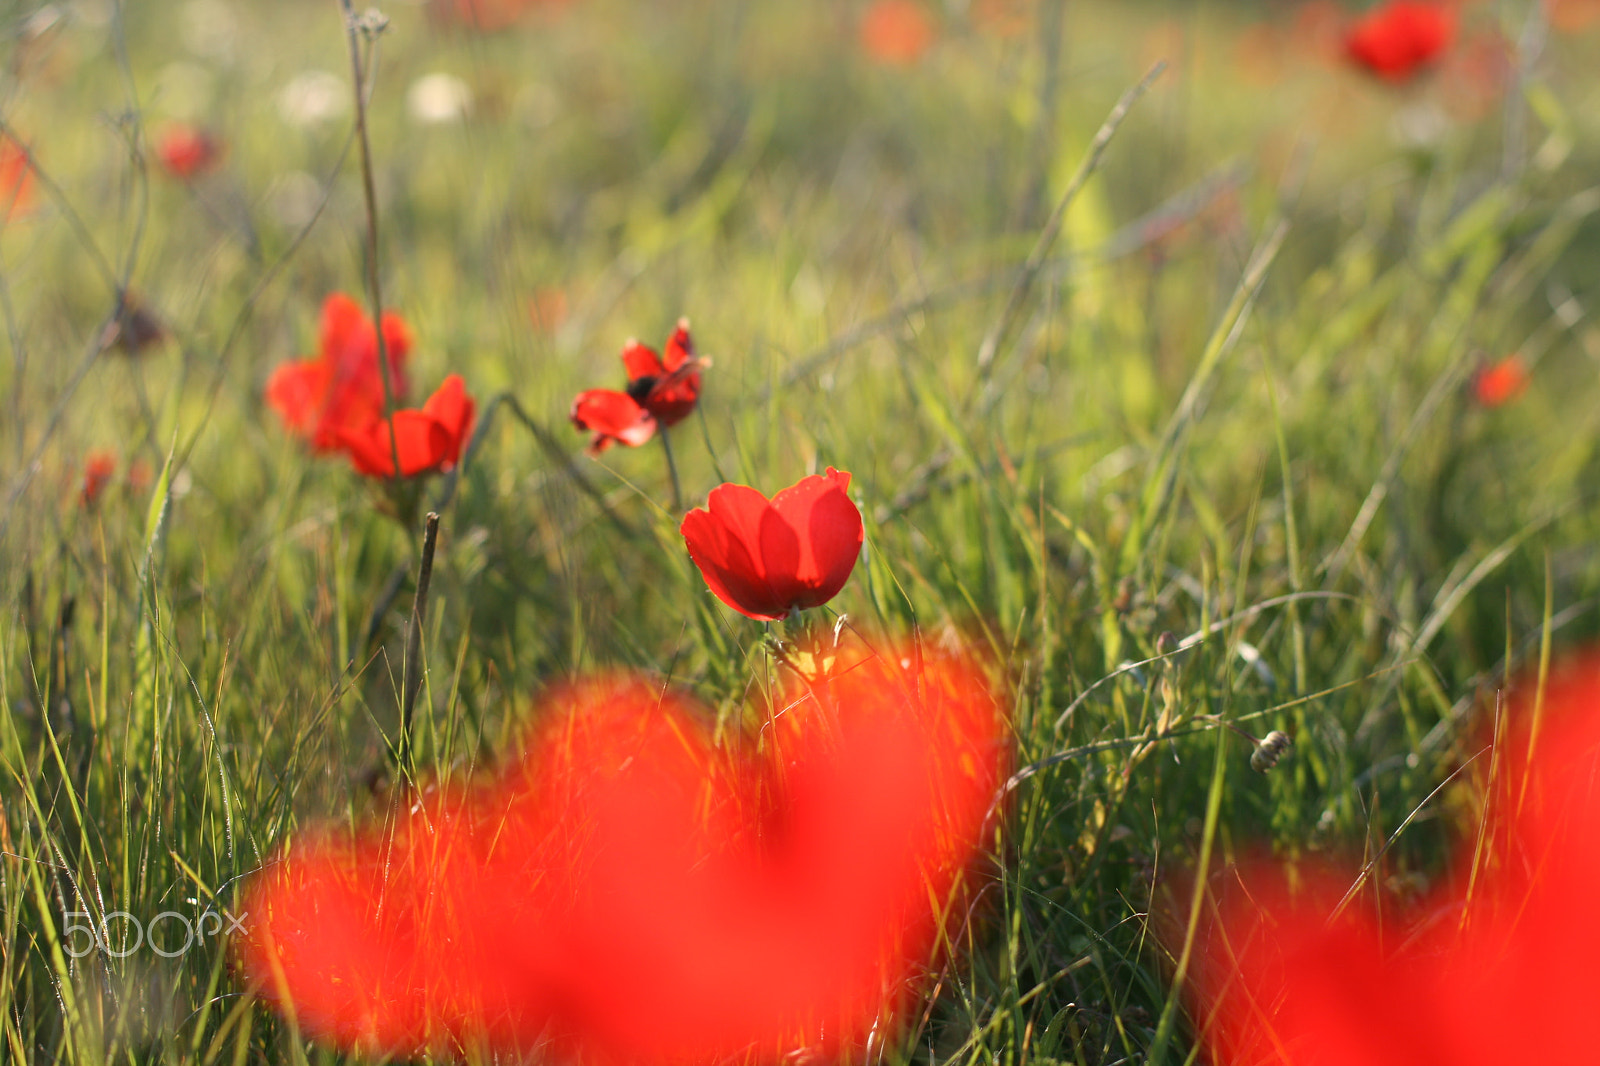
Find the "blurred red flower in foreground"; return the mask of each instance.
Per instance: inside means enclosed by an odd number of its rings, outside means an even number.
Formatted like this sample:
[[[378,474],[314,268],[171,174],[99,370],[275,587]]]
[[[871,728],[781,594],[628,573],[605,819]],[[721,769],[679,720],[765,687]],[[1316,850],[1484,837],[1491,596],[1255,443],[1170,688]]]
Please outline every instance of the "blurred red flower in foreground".
[[[880,62],[896,65],[909,65],[921,57],[933,43],[935,31],[931,17],[917,0],[874,0],[863,16],[859,30],[861,45],[870,57]]]
[[[636,447],[649,441],[658,427],[670,427],[689,415],[697,404],[704,361],[694,356],[687,318],[680,319],[661,356],[632,338],[625,343],[621,356],[630,379],[625,392],[595,388],[579,394],[571,405],[570,418],[576,428],[595,432],[587,451],[595,456],[617,441]]]
[[[174,124],[163,130],[157,142],[156,153],[161,164],[168,173],[181,180],[188,181],[208,171],[220,160],[222,153],[221,143],[207,131],[188,124]]]
[[[1492,408],[1502,406],[1519,396],[1527,387],[1529,380],[1528,371],[1519,354],[1514,354],[1494,364],[1480,368],[1473,380],[1473,391],[1478,402],[1485,407]]]
[[[1300,877],[1300,892],[1290,893],[1286,876],[1246,872],[1219,905],[1221,920],[1209,933],[1199,973],[1199,1011],[1212,1061],[1263,1066],[1502,1066],[1511,1062],[1593,1062],[1600,1035],[1593,1004],[1600,998],[1600,910],[1590,904],[1600,879],[1600,656],[1557,670],[1546,693],[1541,728],[1532,697],[1516,700],[1496,763],[1502,773],[1489,785],[1483,860],[1467,847],[1453,887],[1432,897],[1410,935],[1393,914],[1373,915],[1370,889],[1331,921],[1347,879]]]
[[[34,205],[34,177],[26,151],[8,137],[0,137],[0,224],[30,212]]]
[[[357,429],[339,427],[339,439],[359,473],[374,477],[393,477],[395,472],[395,454],[398,453],[401,477],[411,477],[438,470],[448,470],[456,464],[465,443],[470,437],[475,419],[475,402],[465,391],[464,383],[459,375],[449,375],[421,409],[394,410],[392,420],[381,417]]]
[[[1004,719],[978,665],[960,658],[927,659],[910,647],[877,656],[853,645],[832,652],[832,670],[791,692],[761,738],[747,737],[737,753],[713,743],[713,712],[643,679],[589,680],[559,690],[545,702],[521,759],[489,786],[424,792],[387,830],[374,826],[349,843],[328,836],[300,843],[253,885],[248,898],[249,934],[238,944],[245,969],[268,997],[292,1012],[302,1029],[344,1047],[402,1057],[474,1047],[513,1053],[547,1040],[546,1050],[598,1063],[772,1060],[795,1049],[834,1054],[857,1044],[901,1002],[941,942],[940,923],[962,916],[962,873],[975,857],[986,810],[1006,768]]]
[[[103,492],[116,473],[117,460],[115,454],[109,451],[97,450],[89,454],[84,465],[83,480],[79,498],[82,506],[87,509],[95,506]]]
[[[344,293],[333,293],[322,306],[318,356],[279,365],[267,382],[266,398],[290,431],[306,439],[317,452],[335,451],[342,447],[341,430],[360,430],[385,414],[384,385],[378,360],[377,334],[360,304]],[[410,330],[398,315],[388,311],[381,317],[395,403],[401,402],[407,390],[402,368],[411,343]]]
[[[1370,11],[1355,23],[1346,36],[1346,53],[1352,61],[1380,77],[1393,82],[1404,82],[1434,62],[1450,45],[1456,32],[1456,11],[1441,2],[1420,2],[1416,0],[1390,0]]]
[[[861,515],[847,493],[851,475],[829,467],[825,475],[811,475],[768,500],[757,489],[726,483],[710,491],[706,509],[695,508],[684,517],[680,529],[690,554],[713,593],[727,605],[752,618],[771,621],[785,618],[792,612],[818,606],[833,598],[845,584],[858,558],[864,538]]]

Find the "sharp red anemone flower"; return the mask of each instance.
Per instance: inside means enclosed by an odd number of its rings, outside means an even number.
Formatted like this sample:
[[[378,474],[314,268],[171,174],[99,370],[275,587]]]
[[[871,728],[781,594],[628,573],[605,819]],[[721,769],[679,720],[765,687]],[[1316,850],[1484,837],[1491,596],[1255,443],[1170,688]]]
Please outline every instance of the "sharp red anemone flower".
[[[25,150],[8,137],[0,137],[0,223],[8,222],[13,219],[30,213],[34,206],[34,175]]]
[[[1494,364],[1480,368],[1473,380],[1473,391],[1478,403],[1487,408],[1499,407],[1518,397],[1526,388],[1529,382],[1529,373],[1520,355],[1514,354]]]
[[[1593,1007],[1600,994],[1600,910],[1590,904],[1600,877],[1600,659],[1592,657],[1553,673],[1539,727],[1531,685],[1512,704],[1485,802],[1482,854],[1470,838],[1460,846],[1458,868],[1446,887],[1426,898],[1410,926],[1401,913],[1375,914],[1371,886],[1345,899],[1353,878],[1297,873],[1298,891],[1290,892],[1288,876],[1251,868],[1230,877],[1197,969],[1200,1001],[1195,1012],[1211,1061],[1259,1066],[1503,1066],[1508,1063],[1593,1062],[1600,1034]],[[1487,756],[1479,760],[1481,775],[1492,773]]]
[[[404,409],[393,412],[392,447],[390,419],[380,418],[358,429],[340,428],[339,433],[341,443],[359,472],[372,477],[393,477],[395,472],[394,454],[398,453],[401,476],[406,477],[437,471],[447,471],[455,465],[466,441],[470,438],[475,419],[475,402],[465,391],[464,383],[459,375],[449,375],[421,409]]]
[[[86,509],[95,506],[103,492],[115,475],[117,463],[116,457],[112,452],[102,450],[89,453],[84,466],[82,485],[79,496],[81,505]]]
[[[829,467],[825,475],[811,475],[769,500],[758,491],[744,485],[724,484],[711,491],[705,509],[690,510],[679,527],[690,554],[712,592],[728,606],[754,619],[781,620],[794,611],[820,606],[834,597],[845,584],[858,558],[864,538],[861,514],[847,494],[851,474]]]
[[[874,0],[863,16],[859,31],[862,47],[871,58],[881,63],[902,66],[914,63],[931,47],[935,36],[935,28],[930,16],[918,0]]]
[[[1457,15],[1454,9],[1441,2],[1421,2],[1417,0],[1390,0],[1369,11],[1353,25],[1345,39],[1346,53],[1350,60],[1379,77],[1394,82],[1407,81],[1424,68],[1433,64],[1450,45],[1455,35]]]
[[[317,452],[337,451],[342,447],[341,429],[360,430],[383,415],[385,406],[384,385],[378,360],[377,335],[367,314],[355,300],[341,292],[328,296],[322,308],[317,357],[282,364],[270,375],[265,396],[290,431],[306,439]],[[395,402],[400,403],[407,392],[403,366],[411,344],[410,330],[399,316],[387,311],[381,318]]]
[[[219,140],[203,129],[187,124],[174,124],[162,130],[156,145],[156,155],[166,172],[182,181],[188,181],[212,169],[222,157],[222,146]]]
[[[632,338],[625,343],[621,356],[630,379],[625,392],[595,388],[579,394],[571,405],[570,418],[576,428],[594,433],[587,452],[595,456],[616,442],[638,447],[650,440],[658,427],[670,427],[693,412],[698,399],[704,362],[694,355],[688,319],[680,319],[661,356]]]
[[[539,1045],[558,1057],[603,1064],[777,1061],[788,1053],[848,1055],[874,1030],[882,1031],[942,942],[941,925],[964,914],[963,880],[1006,765],[1004,717],[979,665],[956,657],[926,659],[907,646],[876,656],[847,642],[832,677],[797,690],[759,753],[753,736],[732,751],[713,740],[710,711],[645,679],[610,678],[567,685],[546,700],[522,755],[495,781],[472,788],[427,788],[387,827],[370,827],[350,842],[327,833],[300,842],[249,888],[247,935],[236,941],[247,974],[308,1033],[348,1048],[403,1058],[475,1047],[513,1056]]]

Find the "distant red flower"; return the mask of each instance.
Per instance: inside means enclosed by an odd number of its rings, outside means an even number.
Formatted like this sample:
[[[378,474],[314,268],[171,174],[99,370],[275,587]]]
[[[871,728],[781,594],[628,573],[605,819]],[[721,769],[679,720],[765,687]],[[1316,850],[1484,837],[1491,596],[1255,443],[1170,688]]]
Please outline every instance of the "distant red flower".
[[[82,487],[80,493],[80,503],[85,509],[94,507],[116,473],[117,461],[115,454],[109,451],[101,450],[89,453],[84,466]]]
[[[909,65],[919,59],[932,45],[936,30],[930,16],[918,0],[874,0],[861,20],[859,33],[862,46],[870,57],[880,62],[893,65]]]
[[[427,1052],[454,1058],[464,1045],[514,1055],[540,1045],[557,1059],[600,1063],[777,1061],[791,1051],[839,1056],[893,1023],[890,1014],[961,913],[961,876],[975,855],[987,809],[1006,768],[1004,716],[978,664],[897,647],[879,658],[848,644],[829,683],[799,689],[784,705],[782,744],[718,746],[707,710],[647,679],[609,678],[572,684],[547,697],[523,752],[497,780],[471,788],[425,789],[391,826],[368,828],[351,843],[326,834],[301,840],[248,890],[248,935],[235,941],[245,969],[269,1000],[292,1009],[302,1030],[347,1048],[406,1059]]]
[[[27,214],[34,208],[34,175],[25,150],[9,138],[0,137],[0,224]]]
[[[270,375],[265,396],[290,431],[304,438],[320,453],[341,449],[340,429],[360,430],[384,414],[384,385],[379,365],[377,335],[365,310],[349,296],[336,292],[327,298],[322,309],[318,356],[281,365]],[[402,402],[407,390],[402,368],[411,343],[410,330],[399,316],[388,311],[381,317],[395,402]]]
[[[1252,870],[1229,876],[1217,925],[1208,935],[1197,977],[1210,1061],[1270,1066],[1498,1066],[1508,1063],[1589,1062],[1600,1037],[1592,1006],[1600,995],[1600,910],[1588,904],[1600,879],[1600,669],[1594,658],[1555,671],[1544,701],[1543,725],[1535,743],[1526,724],[1534,717],[1531,697],[1516,699],[1499,764],[1501,777],[1490,783],[1482,857],[1469,839],[1453,884],[1429,897],[1410,928],[1398,913],[1374,914],[1373,889],[1366,887],[1337,920],[1329,920],[1351,879],[1297,872],[1300,891],[1289,891],[1289,877]]]
[[[392,412],[394,448],[391,444],[390,420],[381,417],[358,429],[339,427],[339,438],[356,469],[367,477],[394,477],[394,452],[398,452],[401,476],[410,477],[435,471],[448,471],[458,462],[463,445],[470,438],[475,419],[475,402],[465,391],[460,375],[449,375],[421,409],[405,409]]]
[[[187,181],[199,176],[214,167],[222,157],[222,145],[212,134],[198,127],[181,123],[168,126],[159,136],[156,147],[156,155],[165,170],[179,180]]]
[[[1546,13],[1551,25],[1562,32],[1580,32],[1586,30],[1600,22],[1600,0],[1545,0]]]
[[[695,357],[687,319],[680,319],[661,356],[632,338],[625,343],[621,356],[630,379],[625,392],[595,388],[579,394],[571,405],[570,418],[576,428],[595,432],[587,452],[595,456],[617,442],[639,447],[653,437],[657,427],[670,427],[691,414],[698,400],[703,362]]]
[[[713,593],[731,608],[758,620],[780,620],[795,611],[820,606],[834,597],[848,580],[863,544],[863,525],[859,511],[847,494],[851,474],[829,468],[824,476],[813,475],[776,494],[770,502],[757,489],[728,483],[711,490],[706,509],[691,509],[679,527],[690,554]]]
[[[1424,68],[1433,64],[1453,41],[1456,29],[1457,13],[1443,2],[1420,2],[1416,0],[1389,0],[1365,14],[1350,30],[1345,39],[1346,53],[1351,60],[1381,78],[1395,82],[1407,81]]]
[[[1529,373],[1519,354],[1513,354],[1498,362],[1480,369],[1473,379],[1473,389],[1475,397],[1482,406],[1489,408],[1499,407],[1513,400],[1525,390],[1529,382]]]

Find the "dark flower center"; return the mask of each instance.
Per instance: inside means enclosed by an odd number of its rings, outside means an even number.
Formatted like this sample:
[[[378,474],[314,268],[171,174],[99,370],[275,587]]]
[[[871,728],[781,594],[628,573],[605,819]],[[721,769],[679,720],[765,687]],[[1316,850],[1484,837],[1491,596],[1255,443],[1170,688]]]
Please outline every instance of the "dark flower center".
[[[643,376],[630,381],[625,390],[627,395],[637,403],[642,405],[650,395],[658,380],[657,376]]]

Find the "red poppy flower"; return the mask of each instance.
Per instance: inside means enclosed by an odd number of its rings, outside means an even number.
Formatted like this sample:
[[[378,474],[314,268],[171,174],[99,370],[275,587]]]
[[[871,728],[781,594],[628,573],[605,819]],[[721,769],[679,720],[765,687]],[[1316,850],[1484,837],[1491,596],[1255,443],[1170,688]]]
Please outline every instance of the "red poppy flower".
[[[770,621],[786,618],[792,611],[819,606],[833,598],[845,584],[858,558],[864,539],[860,512],[847,494],[851,474],[828,468],[825,475],[813,475],[776,494],[770,502],[757,489],[728,483],[711,490],[706,509],[691,509],[679,527],[690,554],[713,593],[727,605],[751,618]]]
[[[359,429],[339,428],[340,441],[358,471],[370,477],[394,477],[394,455],[398,452],[401,476],[406,477],[452,468],[459,459],[462,447],[470,437],[475,419],[475,402],[466,392],[460,375],[449,375],[420,410],[406,409],[393,412],[392,448],[390,420],[381,417]]]
[[[82,485],[80,493],[80,503],[86,509],[94,506],[114,476],[117,464],[116,456],[108,451],[101,450],[90,453],[85,462]]]
[[[322,308],[318,356],[280,365],[268,380],[266,398],[290,431],[305,438],[319,453],[341,449],[340,429],[360,430],[385,414],[384,385],[378,361],[377,334],[362,307],[342,292],[328,296]],[[411,344],[410,330],[398,315],[387,311],[381,318],[395,402],[400,402],[407,391],[403,365]]]
[[[245,968],[269,999],[292,1008],[301,1029],[346,1047],[403,1058],[475,1045],[511,1055],[541,1044],[560,1058],[602,1063],[776,1061],[787,1051],[840,1054],[880,1028],[938,942],[941,923],[961,914],[960,877],[976,852],[989,802],[1005,771],[1004,721],[978,665],[958,658],[923,660],[908,648],[871,658],[848,644],[829,684],[806,687],[785,704],[783,745],[718,747],[708,711],[645,680],[618,678],[574,684],[548,698],[524,752],[497,781],[474,789],[426,789],[393,826],[367,830],[350,844],[325,836],[300,843],[249,891],[247,936],[237,941]]]
[[[1352,61],[1380,77],[1393,82],[1404,82],[1434,62],[1451,44],[1456,30],[1456,12],[1442,3],[1413,0],[1389,0],[1359,19],[1346,36],[1346,53]]]
[[[860,25],[860,38],[862,46],[869,56],[878,62],[894,65],[909,65],[919,59],[933,43],[935,32],[930,16],[918,0],[875,0],[866,12]]]
[[[26,151],[9,138],[0,138],[0,224],[32,212],[34,204],[34,177]]]
[[[1513,400],[1525,390],[1529,381],[1528,371],[1519,354],[1513,354],[1498,362],[1479,370],[1473,381],[1474,394],[1481,405],[1487,408],[1499,407]]]
[[[1411,930],[1397,913],[1374,914],[1370,887],[1335,920],[1329,921],[1351,878],[1297,876],[1301,890],[1291,894],[1285,876],[1252,871],[1230,879],[1238,890],[1225,895],[1197,976],[1210,1061],[1285,1066],[1501,1066],[1509,1062],[1591,1062],[1600,1034],[1593,1009],[1600,987],[1593,960],[1600,956],[1600,910],[1586,904],[1600,880],[1600,674],[1594,659],[1555,673],[1546,695],[1543,732],[1534,743],[1527,729],[1511,729],[1493,791],[1482,859],[1470,840],[1462,850],[1463,866],[1451,886],[1427,898]],[[1533,719],[1531,700],[1518,700],[1511,723]],[[1529,1026],[1528,1019],[1549,1019],[1552,1023]],[[1478,862],[1476,879],[1465,862]]]
[[[617,441],[634,447],[644,444],[653,436],[658,425],[669,428],[691,414],[698,400],[703,362],[694,355],[688,319],[680,319],[665,347],[664,356],[630,338],[625,344],[621,355],[630,379],[625,392],[594,388],[576,396],[569,415],[576,428],[595,432],[587,452],[595,456]]]
[[[175,124],[168,127],[161,133],[156,146],[156,155],[165,170],[178,179],[188,181],[211,169],[221,159],[222,147],[219,141],[205,130],[188,124]]]

